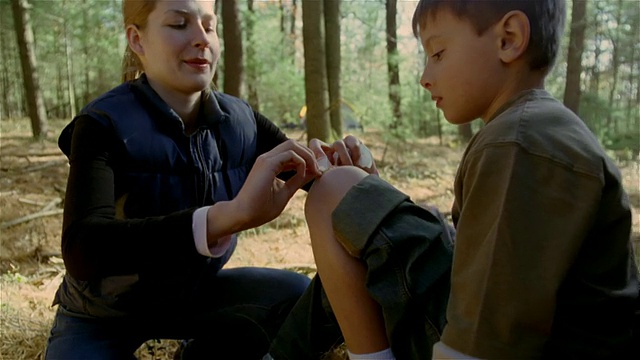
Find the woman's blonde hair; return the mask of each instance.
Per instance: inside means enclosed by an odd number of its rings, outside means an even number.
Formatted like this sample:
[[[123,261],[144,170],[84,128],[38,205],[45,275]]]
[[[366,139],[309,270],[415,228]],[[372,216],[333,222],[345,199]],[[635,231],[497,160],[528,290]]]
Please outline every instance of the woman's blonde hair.
[[[146,27],[148,16],[155,8],[156,4],[156,0],[123,0],[122,5],[123,22],[125,28],[129,25],[133,25],[140,29],[144,29]],[[144,69],[138,56],[133,52],[128,44],[126,46],[122,63],[122,67],[123,81],[129,81],[138,78]]]

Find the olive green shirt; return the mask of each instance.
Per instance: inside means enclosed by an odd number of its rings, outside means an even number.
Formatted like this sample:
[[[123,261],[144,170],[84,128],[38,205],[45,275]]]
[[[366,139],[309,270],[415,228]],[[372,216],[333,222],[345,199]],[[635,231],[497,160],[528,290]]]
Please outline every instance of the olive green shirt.
[[[452,214],[457,231],[452,272],[452,289],[447,311],[447,324],[441,341],[455,350],[474,357],[507,359],[536,358],[564,352],[576,355],[580,351],[604,355],[629,337],[633,303],[638,295],[637,271],[630,244],[631,214],[628,199],[622,187],[619,172],[590,131],[579,118],[543,90],[530,90],[520,94],[500,109],[494,117],[470,142],[459,167],[455,183],[455,199]]]

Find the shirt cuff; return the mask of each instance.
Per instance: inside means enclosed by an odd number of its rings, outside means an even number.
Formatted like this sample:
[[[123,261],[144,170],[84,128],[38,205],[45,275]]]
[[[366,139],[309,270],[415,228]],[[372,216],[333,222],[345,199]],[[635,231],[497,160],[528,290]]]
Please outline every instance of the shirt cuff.
[[[433,347],[433,353],[432,358],[433,360],[446,359],[460,359],[475,360],[479,359],[462,353],[448,346],[442,342],[436,342]]]
[[[220,257],[227,251],[232,241],[235,238],[236,234],[229,235],[219,238],[216,244],[210,247],[207,244],[207,213],[210,206],[197,209],[193,214],[192,221],[192,228],[193,236],[196,248],[199,254],[206,256],[215,258]]]

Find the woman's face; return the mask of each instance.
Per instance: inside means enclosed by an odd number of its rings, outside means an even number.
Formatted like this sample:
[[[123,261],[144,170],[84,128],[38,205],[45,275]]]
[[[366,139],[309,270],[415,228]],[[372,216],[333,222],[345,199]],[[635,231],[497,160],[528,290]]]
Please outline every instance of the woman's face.
[[[211,84],[217,63],[220,56],[220,47],[216,29],[217,18],[214,12],[214,1],[208,0],[160,0],[149,15],[146,26],[143,30],[131,24],[127,29],[127,37],[132,50],[138,54],[148,79],[157,91],[164,92],[180,93],[188,95],[200,92]]]

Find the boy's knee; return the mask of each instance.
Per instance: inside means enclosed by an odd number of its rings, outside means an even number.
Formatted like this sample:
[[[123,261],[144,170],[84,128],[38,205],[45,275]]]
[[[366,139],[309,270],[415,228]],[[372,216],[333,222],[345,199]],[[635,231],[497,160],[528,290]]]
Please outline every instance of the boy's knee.
[[[353,166],[340,166],[332,169],[326,172],[320,177],[316,179],[308,194],[305,205],[305,214],[307,218],[319,216],[327,216],[329,217],[338,204],[350,189],[368,175],[365,171]]]

